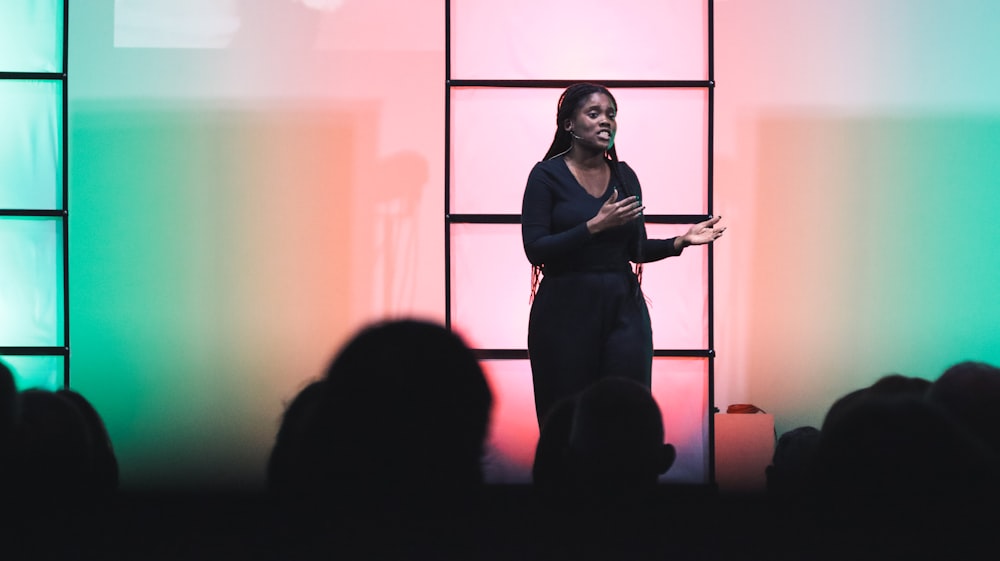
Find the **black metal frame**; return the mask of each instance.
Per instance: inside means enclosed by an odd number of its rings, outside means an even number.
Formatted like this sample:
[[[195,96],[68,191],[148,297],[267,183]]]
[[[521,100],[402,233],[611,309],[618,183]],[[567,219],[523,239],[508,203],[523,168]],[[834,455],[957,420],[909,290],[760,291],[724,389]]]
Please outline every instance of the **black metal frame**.
[[[15,356],[59,356],[63,358],[63,385],[68,388],[70,384],[69,277],[69,225],[68,194],[69,176],[68,153],[68,56],[69,0],[63,0],[62,72],[0,72],[0,80],[23,80],[58,81],[62,84],[61,115],[62,186],[61,209],[50,210],[32,209],[0,209],[0,217],[54,218],[62,221],[63,346],[0,346],[0,355]]]
[[[451,79],[451,1],[445,0],[445,102],[444,203],[445,277],[445,325],[451,329],[451,225],[456,224],[520,224],[520,215],[508,214],[450,214],[451,128],[451,88],[474,87],[501,88],[564,88],[576,82],[595,82],[612,89],[641,88],[705,89],[708,95],[706,201],[708,215],[645,215],[645,222],[655,224],[692,224],[706,220],[713,215],[714,201],[713,191],[714,177],[713,155],[714,151],[714,1],[707,0],[707,80],[602,80],[598,79],[540,80]],[[690,350],[654,350],[654,357],[688,358],[708,358],[707,390],[708,394],[708,428],[709,486],[716,486],[715,469],[714,414],[718,412],[714,399],[715,356],[714,327],[714,248],[710,244],[707,249],[707,303],[708,309],[707,348]],[[473,349],[479,360],[527,360],[527,349]]]

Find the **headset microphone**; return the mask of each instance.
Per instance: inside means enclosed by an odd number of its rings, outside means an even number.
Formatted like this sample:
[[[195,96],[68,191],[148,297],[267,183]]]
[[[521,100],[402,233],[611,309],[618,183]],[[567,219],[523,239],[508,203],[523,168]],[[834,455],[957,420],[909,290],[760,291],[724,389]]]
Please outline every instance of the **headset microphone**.
[[[577,139],[578,140],[583,140],[583,138],[577,135],[571,130],[569,132],[573,138]]]

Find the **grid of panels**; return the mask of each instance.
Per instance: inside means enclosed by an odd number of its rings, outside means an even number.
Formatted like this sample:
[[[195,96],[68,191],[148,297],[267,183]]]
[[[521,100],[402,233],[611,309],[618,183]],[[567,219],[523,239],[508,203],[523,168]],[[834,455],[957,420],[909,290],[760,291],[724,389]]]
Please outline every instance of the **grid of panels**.
[[[0,273],[0,358],[14,370],[18,388],[38,387],[52,390],[69,384],[67,145],[67,22],[68,0],[9,0],[0,7],[0,259],[5,264]]]
[[[649,237],[671,237],[712,215],[712,125],[714,82],[711,0],[666,0],[656,3],[627,0],[613,12],[631,15],[631,21],[608,22],[605,17],[587,18],[588,10],[577,3],[570,14],[556,2],[543,7],[523,0],[492,6],[457,0],[446,3],[445,257],[446,273],[446,323],[468,339],[488,368],[495,389],[528,398],[527,404],[501,406],[495,437],[500,448],[532,433],[534,418],[526,344],[530,267],[521,248],[519,211],[526,173],[538,160],[554,130],[554,102],[563,88],[577,81],[593,81],[610,87],[619,101],[619,128],[630,132],[618,138],[619,155],[638,171],[648,209],[678,209],[685,214],[646,214]],[[643,285],[652,314],[655,352],[653,392],[664,411],[666,424],[690,455],[669,473],[681,483],[714,483],[713,391],[714,357],[712,278],[712,250],[710,245],[698,256],[686,255],[645,268]],[[619,33],[619,46],[578,61],[567,47],[597,32],[604,38]],[[691,378],[677,373],[687,361],[695,361],[699,391],[686,391],[678,402],[676,381]],[[527,454],[523,449],[507,451],[494,476],[501,481],[510,470],[503,462]],[[692,413],[673,430],[668,416],[678,408]],[[653,178],[668,180],[683,176],[683,187],[650,184]],[[574,31],[564,42],[553,36],[567,29]],[[533,13],[530,23],[509,15]],[[630,58],[630,71],[623,71],[622,56]],[[650,8],[661,17],[643,17]]]

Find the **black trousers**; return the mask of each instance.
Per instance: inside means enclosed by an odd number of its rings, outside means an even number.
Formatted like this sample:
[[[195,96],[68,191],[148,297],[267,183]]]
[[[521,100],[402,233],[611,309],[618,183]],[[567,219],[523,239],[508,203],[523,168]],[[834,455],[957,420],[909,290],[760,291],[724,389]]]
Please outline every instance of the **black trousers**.
[[[650,388],[653,350],[651,326],[647,307],[635,275],[630,272],[581,272],[545,276],[539,285],[529,316],[528,347],[533,383],[536,413],[540,427],[550,408],[560,399],[576,394],[603,377],[618,376],[631,378]]]

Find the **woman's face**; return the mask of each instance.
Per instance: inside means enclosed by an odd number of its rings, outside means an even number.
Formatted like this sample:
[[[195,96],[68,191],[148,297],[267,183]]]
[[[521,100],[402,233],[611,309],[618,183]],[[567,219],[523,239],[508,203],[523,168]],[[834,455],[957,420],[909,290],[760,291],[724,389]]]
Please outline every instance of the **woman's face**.
[[[570,131],[575,143],[582,144],[605,150],[609,148],[617,131],[616,116],[616,108],[608,95],[600,92],[595,92],[586,98],[574,114],[573,118],[564,125]]]

